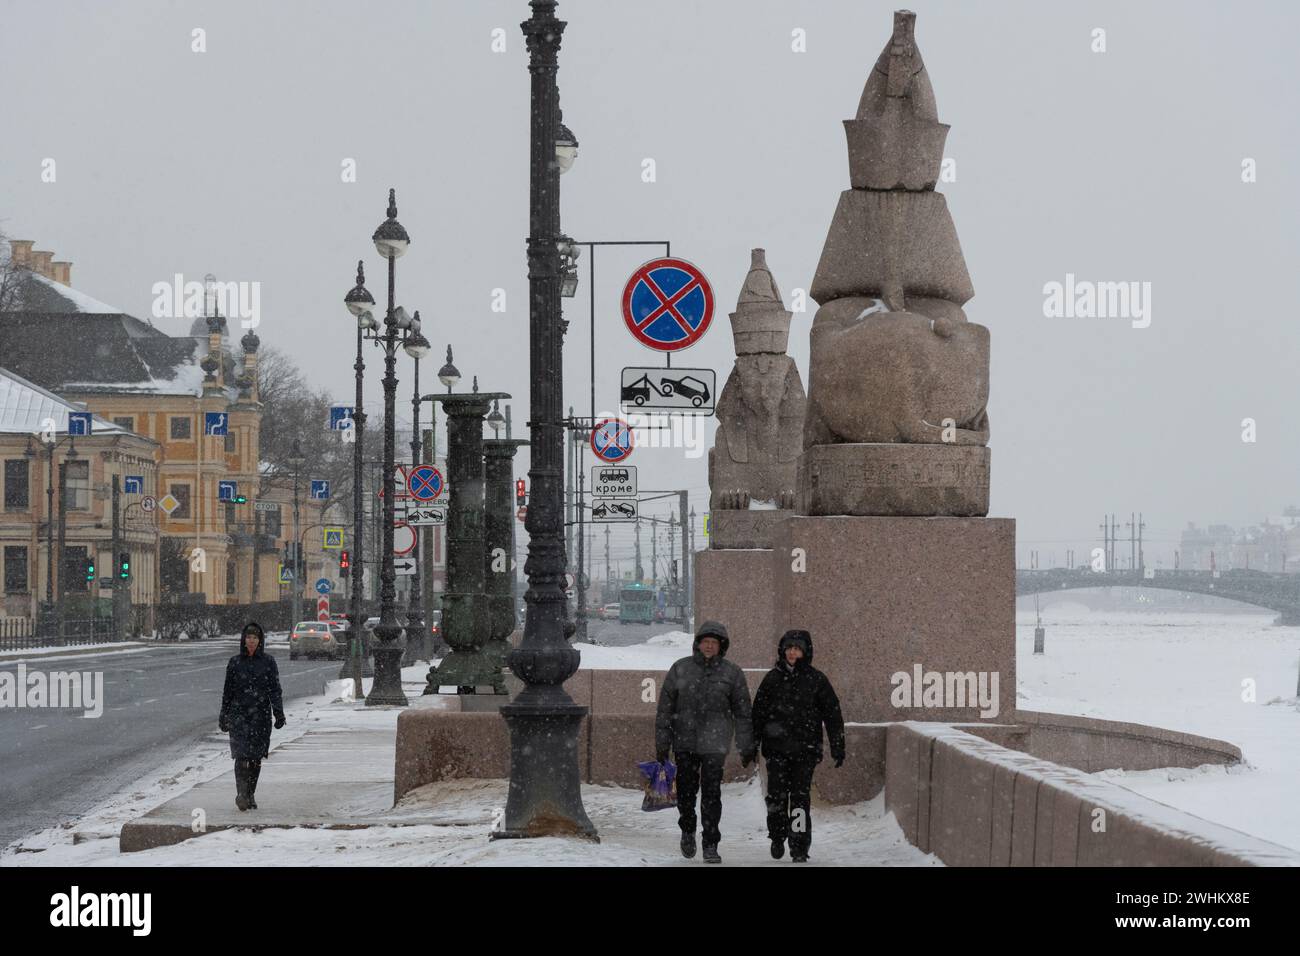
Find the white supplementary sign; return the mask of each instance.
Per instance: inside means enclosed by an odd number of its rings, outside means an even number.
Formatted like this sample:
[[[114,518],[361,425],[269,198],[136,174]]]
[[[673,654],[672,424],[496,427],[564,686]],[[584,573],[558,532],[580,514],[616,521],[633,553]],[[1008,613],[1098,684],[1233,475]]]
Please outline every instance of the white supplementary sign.
[[[621,377],[620,403],[625,410],[646,409],[712,415],[716,404],[716,375],[713,369],[684,368],[624,367]]]
[[[445,525],[447,517],[447,506],[435,506],[410,507],[407,511],[404,519],[409,525],[418,526]]]
[[[617,465],[595,465],[591,471],[591,494],[597,498],[610,497],[637,497],[637,466]]]
[[[414,558],[408,557],[396,557],[394,560],[394,570],[397,575],[414,575],[416,570],[417,564]]]

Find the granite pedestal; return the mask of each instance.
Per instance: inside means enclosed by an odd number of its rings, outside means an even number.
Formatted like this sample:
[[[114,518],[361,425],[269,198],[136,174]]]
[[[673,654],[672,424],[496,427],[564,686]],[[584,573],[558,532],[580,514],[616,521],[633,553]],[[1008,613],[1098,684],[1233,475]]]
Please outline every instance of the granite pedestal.
[[[846,721],[868,722],[909,720],[998,722],[1012,715],[1015,701],[1015,648],[1014,519],[816,516],[787,518],[774,532],[770,580],[758,576],[732,584],[725,600],[766,605],[770,593],[773,606],[766,637],[769,649],[786,628],[805,628],[812,634],[816,666],[829,676],[839,696]],[[708,596],[709,577],[699,577],[700,592]],[[978,704],[979,689],[984,688],[987,706]]]
[[[778,632],[774,632],[773,582],[777,567],[770,549],[712,549],[695,553],[694,571],[695,621],[697,626],[707,620],[720,621],[726,626],[729,638],[728,659],[742,668],[770,668],[775,663]]]

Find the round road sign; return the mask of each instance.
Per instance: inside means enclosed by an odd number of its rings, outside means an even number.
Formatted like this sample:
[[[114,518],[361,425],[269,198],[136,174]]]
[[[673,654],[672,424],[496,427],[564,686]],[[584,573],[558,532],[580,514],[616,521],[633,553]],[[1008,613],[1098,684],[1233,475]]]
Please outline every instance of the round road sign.
[[[140,503],[142,510],[147,513],[154,511],[157,505],[156,497],[152,496],[144,496]]]
[[[432,501],[438,498],[444,487],[443,477],[438,469],[430,465],[421,465],[411,469],[408,473],[406,483],[411,496],[420,501]]]
[[[626,283],[622,298],[622,310],[625,323],[634,337],[644,345],[657,351],[670,352],[686,348],[700,339],[707,330],[713,317],[714,297],[710,284],[702,272],[690,262],[676,258],[658,258],[645,263],[635,271]]]
[[[402,556],[410,553],[416,548],[416,537],[415,530],[406,522],[396,521],[394,525],[393,544],[393,555]]]
[[[633,451],[633,438],[631,426],[619,419],[607,418],[598,423],[591,433],[590,443],[594,453],[601,460],[610,463],[623,462]]]

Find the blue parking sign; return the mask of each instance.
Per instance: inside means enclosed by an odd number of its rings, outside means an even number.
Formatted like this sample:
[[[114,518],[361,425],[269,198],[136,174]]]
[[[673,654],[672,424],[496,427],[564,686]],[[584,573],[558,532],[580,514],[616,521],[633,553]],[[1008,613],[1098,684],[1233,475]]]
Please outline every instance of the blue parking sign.
[[[129,494],[143,494],[143,476],[132,475],[124,476],[124,493]]]
[[[311,485],[310,496],[312,500],[327,500],[330,496],[330,481],[321,479],[311,479]]]
[[[218,483],[218,501],[233,501],[237,494],[237,481],[231,480],[220,480]]]
[[[205,412],[205,435],[220,437],[227,435],[227,429],[228,415],[223,412]]]

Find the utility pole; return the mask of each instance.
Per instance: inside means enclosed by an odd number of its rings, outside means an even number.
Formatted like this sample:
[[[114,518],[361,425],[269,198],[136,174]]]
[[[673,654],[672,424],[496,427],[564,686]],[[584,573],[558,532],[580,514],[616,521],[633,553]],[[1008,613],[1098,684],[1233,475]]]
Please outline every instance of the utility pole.
[[[694,606],[693,597],[693,582],[690,572],[690,566],[693,562],[695,551],[695,510],[692,506],[690,513],[689,538],[689,553],[687,577],[688,584],[687,589],[686,599],[693,615]]]
[[[123,614],[121,597],[124,584],[129,587],[129,582],[124,582],[121,577],[120,558],[122,544],[121,535],[120,476],[114,473],[111,480],[111,555],[109,570],[112,575],[112,594],[111,615],[113,639],[119,641],[124,639],[125,614]]]
[[[66,638],[65,621],[67,586],[66,547],[66,531],[67,461],[71,460],[70,456],[58,465],[58,501],[57,548],[58,584],[56,608],[56,618],[58,626],[59,643],[63,644]]]
[[[641,583],[643,576],[641,549],[640,518],[639,513],[634,527],[635,537],[635,552],[634,575],[636,582]]]
[[[651,549],[652,553],[651,568],[651,584],[652,588],[656,586],[657,582],[657,519],[651,516]]]
[[[1143,547],[1143,536],[1144,522],[1142,513],[1138,513],[1138,528],[1137,551],[1138,567],[1139,571],[1144,571],[1145,565]]]
[[[679,495],[680,522],[682,533],[681,560],[682,564],[679,574],[680,585],[679,592],[679,605],[681,612],[681,619],[684,624],[689,624],[686,608],[686,602],[691,591],[690,582],[688,520],[688,495],[686,490],[680,490]]]
[[[610,530],[607,525],[604,530],[605,534],[605,592],[602,596],[602,604],[605,603],[605,599],[608,595],[608,590],[611,582],[610,547]]]
[[[574,432],[566,432],[566,457],[564,510],[565,526],[565,549],[566,567],[571,571],[573,567],[574,554],[573,535],[574,517],[573,513],[574,493],[574,476],[576,456],[576,442],[574,438]],[[572,404],[569,408],[569,421],[573,422],[574,410]]]

